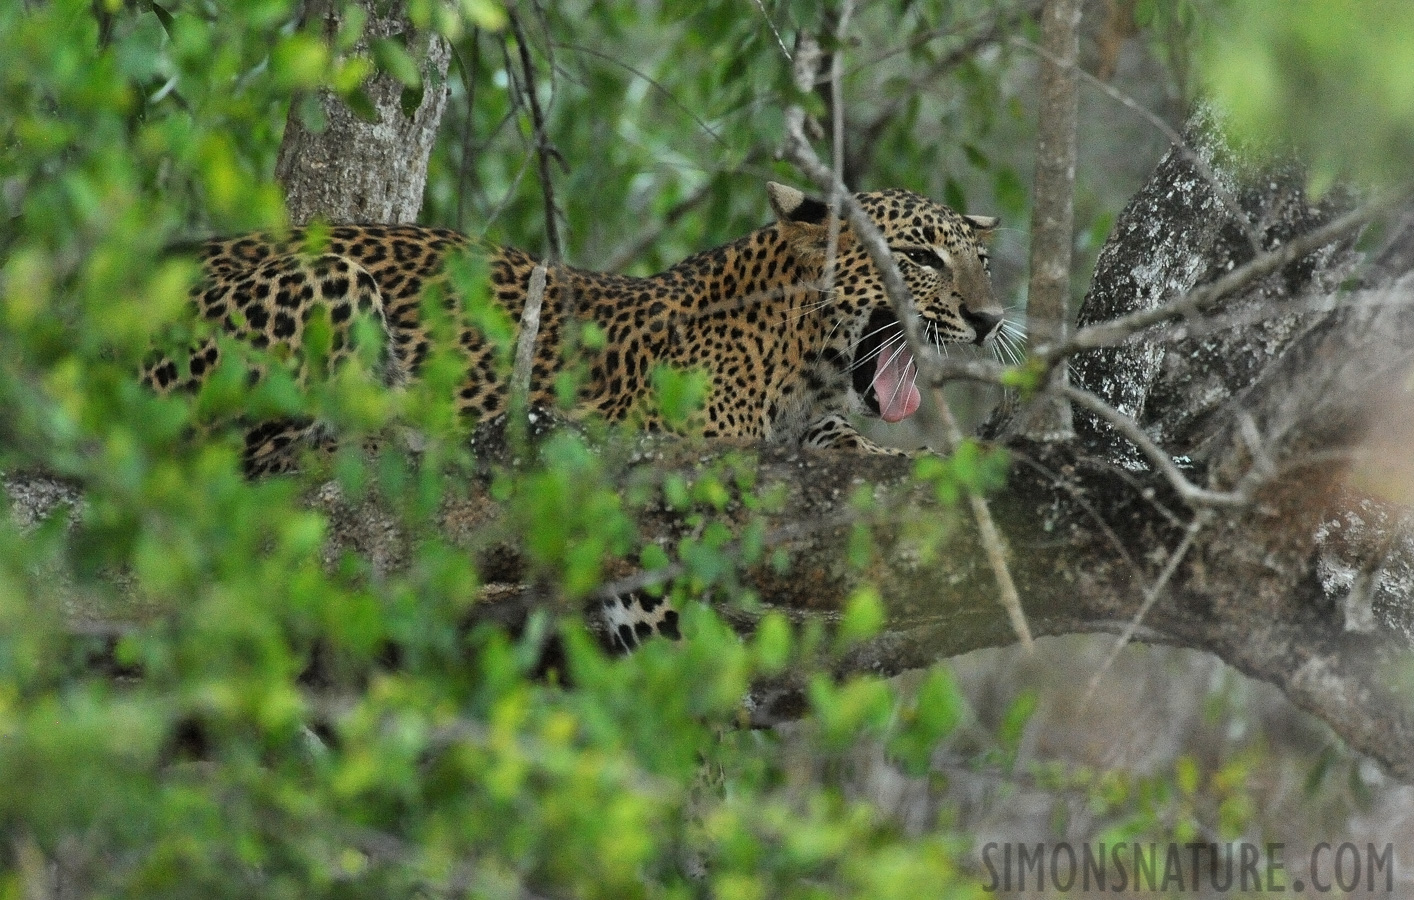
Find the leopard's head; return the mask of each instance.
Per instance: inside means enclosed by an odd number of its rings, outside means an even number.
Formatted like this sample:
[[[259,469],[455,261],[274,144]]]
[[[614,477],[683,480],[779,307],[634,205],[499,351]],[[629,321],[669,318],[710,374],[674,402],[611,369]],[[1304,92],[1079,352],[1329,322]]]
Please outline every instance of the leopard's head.
[[[912,295],[924,339],[936,344],[955,343],[984,344],[1001,329],[1004,311],[993,295],[985,241],[1000,221],[993,217],[965,215],[905,189],[855,194],[856,200],[883,234]],[[852,410],[896,422],[910,416],[920,404],[916,365],[876,267],[847,224],[841,221],[835,263],[834,288],[827,305],[831,322],[824,353],[846,361],[849,375],[847,406]],[[823,271],[827,263],[829,205],[788,186],[770,183],[767,189],[782,232],[801,264]]]

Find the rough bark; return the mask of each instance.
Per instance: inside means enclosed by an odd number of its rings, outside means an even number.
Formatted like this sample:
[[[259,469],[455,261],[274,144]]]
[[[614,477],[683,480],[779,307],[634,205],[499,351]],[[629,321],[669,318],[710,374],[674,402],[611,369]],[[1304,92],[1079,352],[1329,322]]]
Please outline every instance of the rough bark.
[[[1366,266],[1348,245],[1333,245],[1299,259],[1200,316],[1075,360],[1083,384],[1134,416],[1202,484],[1225,489],[1245,479],[1255,485],[1252,502],[1196,513],[1112,430],[1078,414],[1079,437],[1071,442],[1009,441],[1013,470],[992,506],[1013,550],[1012,567],[1032,630],[1043,635],[1122,631],[1168,565],[1173,573],[1135,633],[1139,639],[1208,650],[1247,675],[1271,682],[1396,776],[1414,782],[1414,712],[1393,671],[1407,661],[1414,636],[1414,541],[1405,504],[1414,498],[1410,373],[1414,370],[1414,229],[1396,226]],[[786,501],[764,524],[793,562],[785,576],[763,567],[743,572],[742,581],[795,621],[833,621],[855,586],[873,582],[887,602],[884,633],[835,662],[839,670],[891,673],[1015,639],[968,520],[910,479],[911,461],[759,448],[758,485],[783,484]],[[1339,213],[1349,198],[1306,199],[1295,169],[1243,169],[1200,140],[1196,150],[1242,204],[1247,227],[1233,221],[1208,180],[1180,153],[1171,154],[1120,219],[1103,254],[1081,321],[1092,321],[1168,301],[1228,271],[1253,253],[1252,233],[1267,247],[1281,244]],[[484,546],[481,537],[500,510],[481,490],[443,510],[444,533],[479,554],[482,576],[496,582],[477,614],[512,624],[536,606],[557,602],[529,574],[512,549]],[[310,501],[331,519],[331,557],[345,548],[366,554],[381,572],[402,566],[410,539],[376,503],[352,507],[328,487]],[[874,484],[880,512],[867,519],[877,548],[862,569],[848,563],[852,527],[861,519],[850,498],[862,484]],[[691,473],[714,450],[668,443],[639,453],[639,462]],[[65,499],[40,479],[10,479],[6,485],[21,515]],[[798,707],[801,692],[790,675],[759,693],[761,717],[779,717]],[[641,512],[641,533],[669,545],[689,527],[676,513],[652,507]],[[934,557],[921,552],[915,525],[948,525],[947,543]],[[760,614],[724,605],[720,611],[747,632]],[[1396,212],[1395,223],[1410,222],[1413,205]]]
[[[305,125],[302,103],[297,100],[291,107],[276,167],[276,177],[286,189],[287,209],[293,224],[305,224],[317,216],[333,222],[405,223],[415,221],[422,204],[428,160],[448,94],[447,73],[451,48],[440,35],[418,33],[406,19],[401,3],[383,4],[364,3],[369,18],[355,52],[367,53],[371,39],[396,39],[422,62],[422,94],[410,116],[404,111],[405,85],[391,74],[379,71],[362,86],[376,116],[371,122],[363,119],[333,92],[321,91],[317,98],[327,125],[316,132]],[[312,3],[307,12],[308,20],[322,22],[326,36],[332,39],[342,25],[337,5],[327,2]]]

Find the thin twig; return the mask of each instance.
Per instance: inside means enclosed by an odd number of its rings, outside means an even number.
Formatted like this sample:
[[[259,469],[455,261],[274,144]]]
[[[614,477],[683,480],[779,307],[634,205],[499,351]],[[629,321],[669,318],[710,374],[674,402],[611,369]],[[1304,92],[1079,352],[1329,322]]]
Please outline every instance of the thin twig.
[[[534,69],[529,53],[528,44],[516,12],[510,12],[508,17],[517,45],[524,80],[522,86],[531,114],[544,206],[548,260],[551,266],[557,265],[563,257],[557,222],[557,207],[550,170],[549,161],[552,155],[558,157],[558,153],[549,142],[537,93]]]
[[[507,417],[507,434],[511,447],[523,448],[525,444],[535,349],[549,270],[557,268],[562,258],[562,248],[557,221],[558,209],[555,197],[550,162],[552,155],[558,158],[558,153],[549,142],[537,92],[535,72],[524,31],[516,12],[509,13],[509,22],[517,45],[523,80],[522,88],[531,116],[544,208],[547,249],[547,258],[532,270],[526,302],[523,307],[510,386]]]
[[[564,43],[553,43],[557,48],[595,57],[626,70],[646,83],[696,123],[700,129],[711,137],[714,142],[726,150],[731,146],[691,107],[681,101],[666,87],[649,75],[628,63],[607,53],[580,45]]]
[[[1073,482],[1029,455],[1020,452],[1012,451],[1011,456],[1017,464],[1027,466],[1059,488],[1065,491],[1081,511],[1091,519],[1095,526],[1104,536],[1119,557],[1132,569],[1137,573],[1142,571],[1128,548],[1090,500],[1082,489],[1078,489]]]
[[[1005,611],[1023,649],[1029,653],[1034,649],[1034,643],[1006,557],[1007,551],[1005,540],[996,525],[985,497],[979,493],[968,490],[967,495],[970,507],[978,526],[979,538],[997,582],[999,591],[998,601]],[[935,386],[932,391],[934,402],[948,445],[948,452],[955,450],[962,442],[964,438],[942,389]]]
[[[1236,506],[1250,501],[1251,490],[1227,492],[1212,491],[1192,484],[1174,463],[1171,456],[1158,446],[1134,420],[1115,409],[1095,394],[1073,385],[1050,385],[1044,390],[1057,392],[1109,422],[1147,458],[1181,498],[1193,505]],[[948,381],[963,379],[1006,386],[1009,369],[992,360],[958,360],[948,359],[931,368],[927,378],[936,390]]]
[[[468,114],[463,117],[460,139],[461,158],[458,165],[457,184],[456,225],[460,228],[465,220],[466,204],[471,192],[470,186],[472,165],[471,161],[475,153],[473,145],[473,124],[476,117],[469,112],[476,109],[476,83],[475,74],[479,61],[480,27],[474,27],[469,36],[472,58],[469,65],[463,58],[457,43],[450,42],[452,58],[455,62],[467,95],[466,107]]]
[[[1106,659],[1091,679],[1080,706],[1082,712],[1093,695],[1103,675],[1112,666],[1118,655],[1131,640],[1146,616],[1162,594],[1178,567],[1193,545],[1199,533],[1218,515],[1216,505],[1208,505],[1198,510],[1188,525],[1183,538],[1170,556],[1155,582],[1146,593],[1145,599],[1131,620],[1118,637]],[[1241,478],[1230,496],[1246,498],[1248,503],[1261,485],[1278,476],[1279,472],[1255,464]],[[1129,421],[1126,417],[1119,418]]]
[[[1170,455],[1156,445],[1135,421],[1112,407],[1090,392],[1068,385],[1056,387],[1070,400],[1106,420],[1148,458],[1155,468],[1187,503],[1220,506],[1234,506],[1248,504],[1251,495],[1244,491],[1220,492],[1199,487],[1188,480],[1174,463]]]
[[[764,6],[763,0],[755,0],[757,6],[769,26],[782,53],[787,61],[793,61],[792,54],[786,46],[777,27]]]

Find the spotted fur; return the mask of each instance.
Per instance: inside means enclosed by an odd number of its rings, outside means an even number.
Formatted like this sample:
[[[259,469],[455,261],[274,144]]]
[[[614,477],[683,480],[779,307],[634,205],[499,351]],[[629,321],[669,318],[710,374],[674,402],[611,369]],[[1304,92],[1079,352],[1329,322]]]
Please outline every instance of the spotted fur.
[[[579,354],[587,369],[574,414],[596,413],[613,422],[634,417],[648,430],[665,427],[651,396],[650,372],[657,363],[707,369],[714,385],[698,423],[703,435],[888,453],[855,431],[849,414],[878,415],[894,398],[877,396],[885,361],[907,353],[879,274],[846,223],[839,226],[831,290],[826,292],[829,224],[826,205],[782,184],[766,185],[776,221],[732,243],[695,255],[653,277],[639,278],[559,266],[548,270],[531,383],[531,403],[551,407],[569,316],[596,323],[606,339],[601,351]],[[298,357],[310,319],[326,312],[333,331],[329,362],[334,365],[352,353],[355,315],[371,316],[387,336],[385,381],[396,386],[416,377],[432,346],[419,300],[434,285],[450,298],[445,261],[472,246],[468,238],[450,230],[417,226],[347,225],[331,227],[317,252],[308,252],[311,236],[299,230],[284,239],[253,235],[206,242],[200,249],[205,278],[194,299],[201,315],[255,345]],[[992,217],[966,216],[906,190],[888,190],[855,195],[894,251],[919,313],[923,334],[933,342],[983,342],[997,330],[1003,312],[992,296],[984,241],[998,221]],[[467,374],[456,395],[459,409],[470,417],[493,417],[507,408],[507,377],[486,339],[468,324],[458,334]],[[253,426],[247,435],[246,465],[253,474],[284,469],[312,428],[309,422],[274,422]],[[488,250],[492,292],[514,321],[519,321],[537,259],[513,247]],[[171,357],[153,359],[143,371],[145,381],[160,392],[197,386],[220,359],[215,340],[193,349],[185,374]]]

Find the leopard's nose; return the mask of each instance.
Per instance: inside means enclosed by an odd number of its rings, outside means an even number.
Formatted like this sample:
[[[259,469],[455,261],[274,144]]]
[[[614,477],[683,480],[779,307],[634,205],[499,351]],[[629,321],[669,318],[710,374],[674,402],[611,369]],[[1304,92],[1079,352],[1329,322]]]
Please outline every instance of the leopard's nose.
[[[973,342],[978,345],[983,344],[997,329],[1003,319],[1003,313],[999,311],[972,311],[964,308],[961,313],[965,321],[973,328],[975,336]]]

